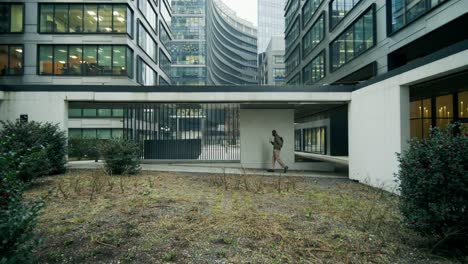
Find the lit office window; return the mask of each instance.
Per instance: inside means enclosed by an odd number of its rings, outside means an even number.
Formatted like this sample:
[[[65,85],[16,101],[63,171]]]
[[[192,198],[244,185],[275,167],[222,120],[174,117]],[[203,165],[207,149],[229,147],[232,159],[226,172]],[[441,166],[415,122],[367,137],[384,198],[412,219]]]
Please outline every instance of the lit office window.
[[[157,63],[157,57],[158,47],[156,42],[152,37],[148,31],[146,29],[140,22],[138,25],[138,44],[143,50],[153,61]]]
[[[458,108],[460,113],[459,118],[462,119],[467,119],[468,117],[468,91],[464,91],[466,92],[462,92],[458,93]]]
[[[305,26],[311,19],[314,15],[318,8],[321,4],[324,1],[322,0],[309,0],[303,5],[302,12],[303,22],[303,26]]]
[[[308,31],[305,35],[303,39],[303,56],[304,58],[312,52],[315,48],[324,38],[324,30],[325,17],[323,13],[314,24]]]
[[[300,34],[300,28],[299,19],[297,19],[292,26],[287,34],[285,38],[285,44],[287,48],[291,48],[292,44],[297,40]]]
[[[321,154],[325,155],[326,153],[326,127],[317,127],[315,128],[306,128],[302,130],[302,135],[303,137],[302,144],[299,143],[300,150],[304,152]],[[298,133],[298,136],[300,136],[300,133]]]
[[[359,56],[364,52],[371,48],[375,45],[375,31],[374,24],[375,16],[374,18],[375,10],[373,6],[369,9],[349,27],[343,32],[330,44],[331,60],[331,70],[333,71],[355,58]]]
[[[420,138],[426,138],[430,135],[432,109],[431,104],[431,99],[421,100],[415,101],[410,103],[410,134],[411,138],[415,137]]]
[[[23,52],[24,50],[22,45],[0,45],[0,76],[6,76],[11,75],[9,76],[22,75],[23,73]]]
[[[157,81],[157,73],[147,64],[138,56],[137,57],[137,82],[145,86],[155,86]]]
[[[300,51],[298,46],[287,58],[285,62],[286,71],[286,75],[287,75],[291,72],[299,65],[300,61]]]
[[[443,95],[445,96],[440,96],[436,97],[436,126],[441,128],[445,127],[451,123],[452,123],[454,115],[453,108],[453,96],[451,95]]]
[[[39,4],[39,32],[44,33],[70,33],[74,34],[93,33],[125,33],[132,34],[132,29],[131,22],[133,18],[132,12],[127,5],[121,4],[74,4]]]
[[[325,77],[325,53],[323,50],[319,55],[314,58],[308,65],[304,67],[303,74],[303,80],[304,84],[312,84],[316,82]]]
[[[389,16],[391,16],[391,31],[393,32],[403,27],[407,24],[417,19],[435,7],[442,3],[448,0],[391,0],[390,12]]]
[[[157,13],[154,8],[152,3],[157,3],[149,0],[138,0],[138,7],[144,16],[148,23],[153,29],[156,33],[157,31],[157,22],[158,20]]]
[[[161,69],[168,75],[170,75],[171,71],[171,61],[167,55],[161,50],[159,52],[159,64]]]
[[[168,6],[165,0],[161,0],[160,9],[161,15],[163,19],[169,28],[171,25],[171,17],[170,6]]]
[[[360,0],[332,0],[329,4],[329,9],[331,14],[330,19],[330,29],[332,29],[349,13],[352,8],[360,2]]]
[[[132,62],[133,51],[126,46],[114,45],[39,45],[38,50],[38,75],[65,75],[88,76],[126,76],[131,77],[133,67]]]
[[[289,6],[289,7],[286,12],[285,17],[285,28],[288,28],[299,8],[299,0],[292,0],[292,2]]]
[[[0,5],[0,33],[23,33],[24,8],[24,4],[9,4],[5,3]]]

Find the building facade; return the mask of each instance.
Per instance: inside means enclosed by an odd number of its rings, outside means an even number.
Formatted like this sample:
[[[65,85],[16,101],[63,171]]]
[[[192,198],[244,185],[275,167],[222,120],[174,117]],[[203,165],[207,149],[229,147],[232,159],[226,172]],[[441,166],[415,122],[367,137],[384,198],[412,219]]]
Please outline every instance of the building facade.
[[[283,18],[286,0],[258,0],[258,44],[258,54],[265,52],[269,44],[272,37],[279,36],[284,36],[285,25],[284,16]]]
[[[207,0],[207,75],[208,84],[215,85],[250,85],[258,83],[257,70],[257,30],[252,23],[237,17],[236,13],[233,11],[220,0]]]
[[[172,65],[172,80],[175,85],[205,85],[207,80],[206,59],[206,4],[205,0],[172,0],[172,5],[173,15],[171,29],[174,38],[171,45]]]
[[[260,54],[259,55],[259,83],[262,85],[285,85],[285,73],[284,54],[285,50],[284,43],[284,37],[280,36],[272,37],[265,52]]]

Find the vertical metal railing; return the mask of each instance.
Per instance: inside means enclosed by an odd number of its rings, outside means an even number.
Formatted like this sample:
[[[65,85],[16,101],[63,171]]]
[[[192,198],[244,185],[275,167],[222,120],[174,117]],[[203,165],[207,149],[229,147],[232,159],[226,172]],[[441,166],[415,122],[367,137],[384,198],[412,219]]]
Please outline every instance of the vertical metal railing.
[[[124,105],[124,137],[135,142],[140,146],[141,157],[145,159],[168,160],[195,160],[218,161],[240,161],[240,155],[239,104],[187,104],[137,103],[129,103]]]

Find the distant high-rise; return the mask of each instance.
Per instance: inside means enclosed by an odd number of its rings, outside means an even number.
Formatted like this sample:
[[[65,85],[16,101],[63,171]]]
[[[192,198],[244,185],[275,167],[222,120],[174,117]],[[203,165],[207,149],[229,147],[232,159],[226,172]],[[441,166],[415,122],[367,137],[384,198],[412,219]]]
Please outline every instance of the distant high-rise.
[[[286,0],[258,0],[258,54],[265,52],[272,37],[275,36],[280,36],[284,34],[285,27],[284,10]]]

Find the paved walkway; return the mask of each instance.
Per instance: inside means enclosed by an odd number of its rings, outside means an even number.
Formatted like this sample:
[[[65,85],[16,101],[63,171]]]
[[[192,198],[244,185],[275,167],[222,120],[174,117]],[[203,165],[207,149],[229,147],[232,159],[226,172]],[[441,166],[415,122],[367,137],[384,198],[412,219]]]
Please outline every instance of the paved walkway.
[[[210,164],[202,164],[198,163],[190,164],[180,164],[157,163],[153,164],[142,164],[141,166],[143,171],[154,171],[171,172],[194,173],[215,174],[219,174],[225,172],[228,174],[234,174],[238,175],[243,173],[243,169],[238,167],[236,164],[218,164],[214,163]],[[344,179],[348,179],[348,175],[343,172],[323,172],[301,171],[288,171],[287,176],[297,176],[317,178]],[[67,165],[68,168],[73,169],[97,169],[102,168],[104,162],[100,161],[99,162],[89,161],[70,161]],[[246,169],[245,172],[248,175],[252,175],[275,176],[282,175],[282,170],[277,170],[274,172],[267,172],[266,170],[254,169]]]

